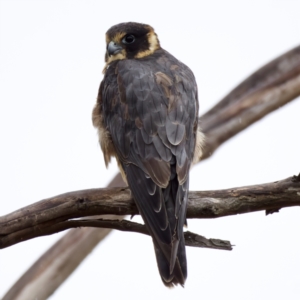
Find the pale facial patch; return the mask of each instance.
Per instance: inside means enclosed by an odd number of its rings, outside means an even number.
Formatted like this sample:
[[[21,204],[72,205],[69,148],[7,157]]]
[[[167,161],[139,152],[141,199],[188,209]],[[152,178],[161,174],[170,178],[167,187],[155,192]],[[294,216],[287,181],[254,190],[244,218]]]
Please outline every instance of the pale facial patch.
[[[118,60],[122,60],[126,58],[126,53],[124,49],[123,50],[115,55],[113,55],[109,56],[107,60],[103,70],[102,73],[104,74],[106,71],[109,65],[112,61]]]
[[[148,49],[144,51],[139,52],[135,57],[136,58],[142,58],[149,55],[153,54],[156,50],[160,48],[159,42],[157,36],[154,32],[155,31],[152,31],[148,33],[147,36],[149,44],[149,49]]]
[[[119,44],[120,44],[123,38],[126,34],[125,32],[119,32],[117,33],[116,33],[112,40],[113,41]],[[107,44],[111,41],[107,35],[106,38],[106,42]]]
[[[106,63],[102,72],[104,74],[106,71],[110,63],[116,60],[122,60],[126,58],[126,53],[125,48],[115,55],[108,56]],[[123,32],[119,32],[114,36],[112,40],[109,39],[107,35],[106,38],[106,42],[107,44],[112,41],[116,43],[121,45],[122,38],[127,34]]]
[[[136,57],[134,58],[142,58],[152,54],[161,47],[160,46],[157,36],[151,27],[151,31],[147,34],[147,37],[149,45],[149,49],[142,51],[138,52],[138,54],[134,56]],[[112,55],[107,58],[105,66],[103,70],[103,74],[105,73],[108,68],[110,63],[116,60],[121,60],[126,59],[126,51],[124,48],[123,50],[115,55]],[[120,45],[122,44],[122,40],[126,34],[125,32],[119,32],[110,40],[108,36],[106,36],[106,42],[107,44],[112,41]]]

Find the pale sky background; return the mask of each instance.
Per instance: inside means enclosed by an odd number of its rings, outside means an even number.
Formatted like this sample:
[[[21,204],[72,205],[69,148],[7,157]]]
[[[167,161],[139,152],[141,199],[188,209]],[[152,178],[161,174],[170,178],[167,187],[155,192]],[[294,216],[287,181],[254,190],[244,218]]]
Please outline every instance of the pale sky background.
[[[265,0],[239,1],[73,1],[32,1],[0,0],[0,127],[1,145],[0,150],[1,216],[37,201],[65,192],[89,188],[104,187],[116,173],[116,163],[105,169],[96,133],[91,123],[91,112],[95,102],[104,64],[105,41],[104,34],[111,25],[126,21],[146,22],[154,27],[163,47],[189,66],[194,72],[198,83],[201,114],[206,111],[242,80],[270,60],[298,45],[300,41],[300,1],[269,1]],[[264,212],[260,212],[211,220],[189,220],[189,229],[209,238],[229,239],[236,247],[230,252],[187,247],[189,275],[184,289],[180,287],[170,290],[164,287],[158,273],[151,238],[133,233],[114,232],[90,254],[83,263],[56,292],[50,299],[184,299],[300,299],[300,259],[299,208],[282,209],[280,213],[266,217]],[[191,190],[217,189],[269,182],[285,178],[300,173],[300,103],[299,99],[266,117],[225,144],[208,160],[195,167],[191,173]],[[0,297],[37,258],[65,233],[61,233],[21,243],[0,251]]]

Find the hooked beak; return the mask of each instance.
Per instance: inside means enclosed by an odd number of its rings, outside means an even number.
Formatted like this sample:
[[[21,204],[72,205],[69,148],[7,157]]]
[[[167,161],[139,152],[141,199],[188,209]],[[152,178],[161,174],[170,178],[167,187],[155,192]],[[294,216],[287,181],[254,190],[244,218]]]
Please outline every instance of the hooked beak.
[[[118,53],[122,50],[122,47],[118,44],[112,41],[108,44],[107,49],[107,51],[109,56],[114,55]]]

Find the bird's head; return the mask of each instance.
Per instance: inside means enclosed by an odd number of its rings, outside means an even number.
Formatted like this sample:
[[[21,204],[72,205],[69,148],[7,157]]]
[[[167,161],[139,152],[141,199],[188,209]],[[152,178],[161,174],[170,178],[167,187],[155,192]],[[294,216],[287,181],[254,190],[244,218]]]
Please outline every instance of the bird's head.
[[[156,34],[151,26],[145,24],[130,22],[126,23],[121,23],[114,26],[109,29],[106,34],[106,41],[107,45],[105,58],[106,64],[108,64],[115,60],[138,58],[141,58],[150,55],[160,48],[159,41]]]

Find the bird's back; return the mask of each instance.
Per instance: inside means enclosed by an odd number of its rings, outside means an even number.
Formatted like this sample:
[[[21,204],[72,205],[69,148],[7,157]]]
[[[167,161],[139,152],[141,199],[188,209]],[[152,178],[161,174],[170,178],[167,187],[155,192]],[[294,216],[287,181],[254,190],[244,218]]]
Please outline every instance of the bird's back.
[[[153,54],[140,59],[125,59],[112,62],[107,70],[99,91],[103,121],[113,145],[116,157],[131,190],[136,203],[147,227],[153,239],[158,266],[163,282],[168,286],[179,284],[183,285],[187,276],[187,269],[183,228],[185,221],[189,180],[189,170],[194,155],[197,124],[198,103],[197,98],[197,87],[193,74],[190,69],[164,50],[160,49]]]

